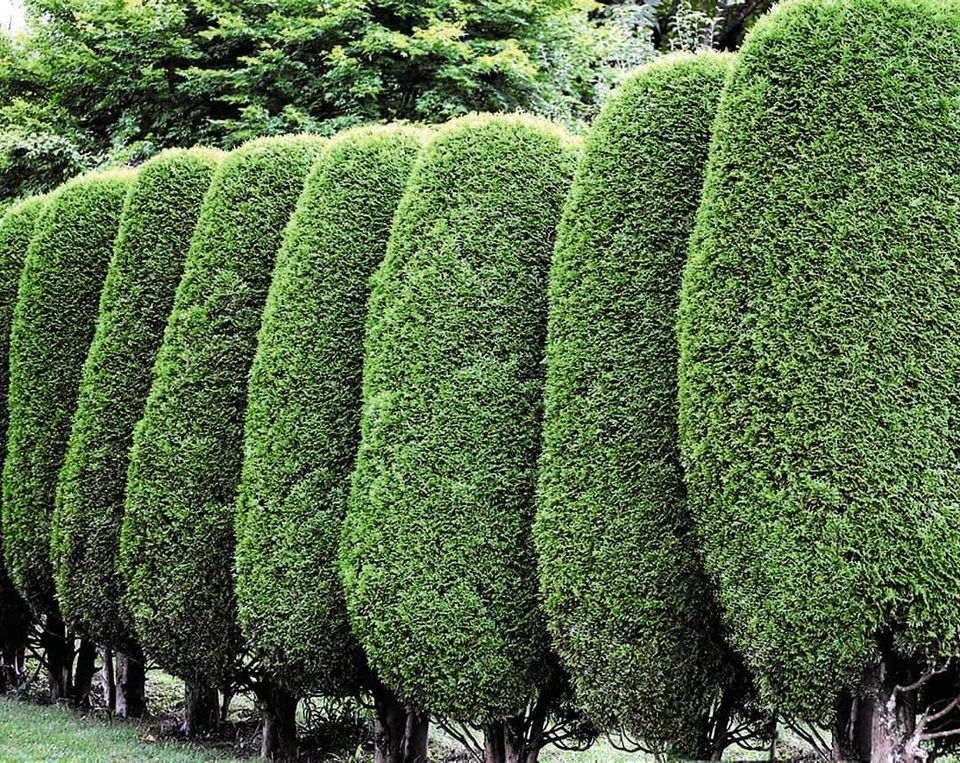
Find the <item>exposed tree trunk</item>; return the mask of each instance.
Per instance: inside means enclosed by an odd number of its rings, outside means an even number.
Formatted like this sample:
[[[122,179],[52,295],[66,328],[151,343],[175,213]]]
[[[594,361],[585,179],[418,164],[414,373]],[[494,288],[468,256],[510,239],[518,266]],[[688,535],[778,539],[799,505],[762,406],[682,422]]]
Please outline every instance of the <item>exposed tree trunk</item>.
[[[848,692],[842,692],[835,701],[835,716],[833,734],[833,741],[831,759],[836,763],[847,761],[857,760],[859,754],[857,740],[858,735],[857,720],[859,714],[857,709],[858,701]]]
[[[297,753],[297,728],[296,721],[297,697],[280,685],[273,683],[263,683],[258,686],[256,691],[262,719],[261,736],[261,757],[270,760],[286,760],[295,757]]]
[[[543,744],[543,735],[548,704],[545,699],[535,705],[527,717],[519,716],[489,724],[484,728],[484,753],[485,763],[537,763]]]
[[[916,721],[915,692],[897,691],[897,676],[886,658],[868,668],[865,674],[860,698],[857,704],[857,754],[859,759],[873,763],[914,763],[924,758],[917,756],[918,751],[910,749]]]
[[[484,763],[505,763],[505,744],[503,722],[496,722],[487,725],[484,729]]]
[[[126,653],[116,653],[116,712],[120,717],[135,718],[140,718],[144,716],[146,711],[145,692],[145,658],[141,649],[137,644],[130,647]]]
[[[374,740],[374,763],[403,763],[404,751],[404,742],[407,724],[407,711],[395,696],[384,687],[380,686],[374,691],[375,717]]]
[[[116,712],[116,689],[114,669],[114,658],[112,650],[108,648],[101,648],[100,653],[102,664],[100,679],[102,696],[106,706],[111,713]]]
[[[58,614],[48,614],[45,618],[45,623],[41,638],[41,647],[46,657],[49,688],[51,702],[55,703],[70,699],[72,691],[73,641],[68,635],[65,625]]]
[[[220,699],[219,722],[226,722],[228,717],[231,703],[234,696],[234,691],[229,687],[223,687],[220,691]]]
[[[97,650],[93,642],[86,639],[81,639],[77,654],[72,693],[71,697],[74,704],[78,706],[85,706],[90,704],[90,693],[94,676],[96,672],[96,664]]]
[[[180,730],[187,736],[192,737],[215,728],[219,721],[219,713],[218,694],[215,688],[205,686],[188,682],[185,686],[185,703],[184,720]]]
[[[407,710],[403,757],[404,763],[427,763],[428,757],[428,744],[429,718],[426,713],[420,713],[411,708]]]
[[[700,744],[700,750],[678,750],[680,757],[699,760],[720,761],[727,745],[727,737],[732,709],[739,701],[739,697],[732,692],[724,692],[715,710],[704,719],[703,727],[704,731]]]
[[[2,693],[19,686],[23,679],[25,670],[24,662],[25,658],[23,648],[6,648],[0,654],[0,689],[0,693]]]

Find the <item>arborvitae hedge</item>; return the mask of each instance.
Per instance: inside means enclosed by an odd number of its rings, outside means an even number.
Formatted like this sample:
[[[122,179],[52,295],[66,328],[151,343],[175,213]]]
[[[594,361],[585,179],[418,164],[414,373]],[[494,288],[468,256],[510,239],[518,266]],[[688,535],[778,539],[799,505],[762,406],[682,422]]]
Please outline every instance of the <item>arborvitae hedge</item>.
[[[237,587],[240,622],[251,649],[267,672],[289,687],[331,692],[348,689],[357,679],[358,649],[350,633],[336,562],[349,482],[359,438],[363,336],[370,276],[383,259],[394,213],[423,139],[419,131],[401,126],[352,130],[332,140],[313,169],[284,238],[266,304],[248,391],[244,466],[237,515]]]
[[[128,475],[126,506],[121,532],[120,569],[127,586],[126,603],[145,650],[166,669],[190,681],[223,682],[233,673],[241,643],[237,625],[233,577],[235,504],[242,462],[246,387],[262,311],[283,231],[321,144],[320,139],[300,136],[255,140],[228,156],[219,167],[205,200],[157,360],[144,415],[135,430]]]
[[[535,530],[545,604],[553,642],[570,673],[578,700],[603,727],[625,728],[649,741],[673,741],[689,754],[697,751],[703,718],[718,695],[724,672],[717,644],[717,612],[697,558],[691,520],[686,512],[676,424],[677,353],[675,323],[680,280],[703,179],[712,122],[731,58],[708,54],[669,57],[643,68],[622,84],[593,127],[564,211],[551,273],[544,452],[541,463],[540,500]]]
[[[20,276],[29,245],[46,202],[46,197],[35,197],[15,204],[7,210],[0,221],[0,463],[5,456],[8,418],[7,405],[9,342],[10,330]],[[28,615],[26,605],[8,578],[2,558],[0,558],[0,651],[7,647],[24,645]],[[0,550],[2,550],[2,532],[0,532]]]
[[[50,554],[50,518],[53,510],[58,475],[64,457],[82,369],[96,323],[98,304],[125,198],[135,173],[126,169],[81,176],[53,191],[39,220],[24,263],[10,336],[10,361],[8,450],[3,473],[3,505],[4,551],[10,577],[22,595],[37,611],[56,612]]]
[[[190,240],[205,193],[221,156],[217,152],[172,150],[144,164],[128,196],[100,302],[99,320],[83,371],[77,409],[59,483],[51,540],[57,595],[63,615],[99,643],[122,649],[132,639],[117,607],[122,588],[116,571],[129,453],[134,426],[141,417],[150,385],[152,368],[183,269]]]
[[[363,389],[362,438],[344,534],[341,569],[353,628],[382,679],[408,701],[454,719],[486,720],[515,714],[529,697],[547,645],[536,592],[536,566],[531,531],[542,412],[547,275],[555,229],[577,156],[568,136],[547,122],[516,116],[472,116],[449,123],[433,138],[415,169],[396,216],[385,262],[375,276],[367,325]]]
[[[704,192],[680,301],[680,430],[690,492],[709,571],[715,576],[736,642],[755,669],[768,698],[790,715],[827,713],[838,689],[855,683],[884,640],[892,650],[932,659],[960,650],[960,487],[957,374],[960,363],[960,278],[958,272],[960,169],[960,124],[953,105],[960,99],[960,12],[956,4],[931,0],[793,0],[762,21],[745,43],[719,107]]]

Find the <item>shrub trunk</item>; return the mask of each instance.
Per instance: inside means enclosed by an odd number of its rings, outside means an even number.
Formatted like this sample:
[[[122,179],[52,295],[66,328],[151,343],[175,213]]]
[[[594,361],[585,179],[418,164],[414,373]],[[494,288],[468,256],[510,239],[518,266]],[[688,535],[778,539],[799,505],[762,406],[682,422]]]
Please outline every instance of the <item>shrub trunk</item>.
[[[126,653],[116,653],[116,714],[122,717],[133,718],[142,718],[146,711],[145,692],[145,660],[142,650],[139,646],[134,646]]]
[[[182,733],[190,738],[217,727],[220,715],[217,689],[189,682],[185,686],[185,700],[184,719],[181,729]]]
[[[270,760],[285,760],[295,757],[297,752],[297,730],[296,721],[297,697],[285,688],[276,683],[265,683],[257,686],[257,696],[262,718],[261,739],[261,757]]]

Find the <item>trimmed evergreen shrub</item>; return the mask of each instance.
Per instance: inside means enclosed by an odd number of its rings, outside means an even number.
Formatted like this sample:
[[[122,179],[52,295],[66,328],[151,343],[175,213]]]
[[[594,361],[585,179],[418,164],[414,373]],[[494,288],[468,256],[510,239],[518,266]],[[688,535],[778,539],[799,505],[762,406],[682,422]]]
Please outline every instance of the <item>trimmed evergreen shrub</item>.
[[[535,529],[543,595],[553,642],[571,676],[578,701],[603,728],[625,728],[648,742],[671,742],[690,756],[700,752],[705,718],[720,695],[727,670],[716,640],[719,632],[716,607],[701,569],[685,501],[676,425],[677,356],[675,322],[680,280],[705,168],[712,121],[731,58],[714,54],[669,56],[643,68],[620,85],[591,130],[560,224],[550,283],[544,452],[541,461],[540,499]]]
[[[8,450],[3,473],[3,515],[5,559],[11,579],[29,604],[37,611],[57,614],[50,557],[50,520],[54,505],[57,477],[64,457],[82,369],[96,323],[98,304],[126,194],[136,174],[128,169],[82,175],[52,192],[40,217],[24,263],[10,334]]]
[[[221,156],[217,152],[201,150],[170,150],[144,164],[126,200],[113,255],[100,300],[99,319],[82,374],[78,404],[60,478],[53,520],[51,545],[57,595],[64,618],[101,644],[125,650],[133,639],[118,609],[121,586],[116,572],[128,461],[134,426],[140,418],[150,387],[150,374],[170,312],[202,201]]]
[[[955,377],[960,364],[960,279],[957,266],[960,123],[954,105],[960,97],[960,9],[941,0],[792,0],[758,24],[741,51],[719,107],[702,201],[683,283],[680,312],[680,433],[691,499],[709,572],[715,577],[735,642],[754,668],[765,697],[791,716],[829,715],[839,690],[860,684],[869,665],[887,660],[887,679],[909,684],[892,666],[960,654],[960,478]]]
[[[542,359],[546,325],[546,282],[555,228],[577,157],[571,139],[550,123],[525,117],[481,115],[457,119],[439,130],[418,162],[397,213],[385,261],[374,278],[367,327],[363,382],[362,437],[341,550],[341,568],[351,623],[374,668],[405,701],[445,717],[481,722],[519,713],[534,691],[547,647],[536,591],[536,565],[531,532],[540,437],[544,368]]]
[[[240,622],[253,654],[264,669],[286,686],[327,693],[347,690],[357,682],[358,649],[350,632],[336,563],[348,487],[358,442],[363,340],[369,277],[384,257],[393,215],[422,142],[421,132],[407,127],[378,127],[350,130],[331,141],[314,167],[284,237],[265,308],[248,390],[244,464],[237,514],[237,587]]]
[[[0,221],[0,463],[5,458],[8,417],[7,407],[9,342],[10,331],[20,275],[29,245],[46,202],[46,197],[34,197],[17,203],[7,210]],[[25,642],[29,615],[24,601],[16,591],[7,575],[3,561],[0,556],[0,651],[22,646]],[[2,550],[2,528],[0,528],[0,550]]]
[[[235,504],[242,460],[246,387],[262,310],[281,237],[322,141],[301,135],[255,140],[229,155],[220,165],[204,202],[160,350],[153,369],[153,380],[143,417],[135,429],[129,468],[125,512],[121,530],[120,571],[128,587],[125,601],[144,649],[167,670],[193,683],[222,684],[234,675],[241,646],[233,581]]]

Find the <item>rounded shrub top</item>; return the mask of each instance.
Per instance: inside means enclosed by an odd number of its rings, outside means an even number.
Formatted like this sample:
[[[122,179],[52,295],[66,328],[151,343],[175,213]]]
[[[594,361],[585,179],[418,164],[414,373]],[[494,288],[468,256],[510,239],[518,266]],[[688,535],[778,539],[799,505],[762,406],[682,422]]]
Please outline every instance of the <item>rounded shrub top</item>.
[[[50,519],[53,509],[58,475],[65,452],[82,368],[96,323],[98,303],[127,191],[136,174],[129,169],[82,175],[52,192],[37,225],[22,271],[10,337],[8,450],[3,473],[3,504],[4,550],[9,574],[22,595],[36,611],[56,612],[50,554]]]
[[[422,141],[421,132],[408,127],[373,127],[348,131],[330,141],[312,170],[283,240],[265,308],[248,390],[244,463],[237,515],[237,586],[240,624],[261,667],[288,686],[327,693],[349,690],[357,682],[359,650],[350,632],[336,562],[349,482],[359,438],[363,336],[370,276],[383,259],[394,213]]]
[[[8,418],[7,401],[9,372],[8,368],[10,328],[17,295],[20,275],[29,245],[46,202],[46,197],[39,196],[14,203],[0,219],[0,464],[5,456]],[[25,639],[28,614],[24,601],[16,591],[7,575],[3,561],[0,555],[0,648],[23,645]],[[3,546],[2,525],[0,521],[0,551]]]
[[[247,379],[270,277],[283,232],[322,140],[310,137],[294,136],[255,140],[229,155],[221,164],[206,196],[153,372],[153,380],[143,416],[134,432],[121,537],[120,572],[128,587],[124,600],[144,649],[167,670],[187,680],[221,683],[229,679],[237,666],[241,642],[236,622],[233,577],[235,500],[240,475]]]
[[[542,404],[547,274],[556,224],[576,160],[576,148],[562,131],[546,122],[519,116],[472,116],[452,121],[435,135],[416,166],[396,216],[386,258],[374,279],[367,327],[363,390],[362,437],[344,534],[341,569],[352,625],[380,677],[408,702],[449,718],[481,722],[517,713],[531,695],[546,646],[536,589],[536,566],[531,537]]]
[[[691,498],[709,571],[715,576],[736,644],[756,671],[766,698],[793,715],[827,714],[838,690],[854,684],[881,647],[922,659],[959,653],[960,481],[956,396],[960,351],[960,282],[958,278],[960,127],[955,105],[960,97],[960,7],[940,0],[793,0],[759,23],[741,51],[719,106],[703,197],[683,284],[680,318],[680,432]]]
[[[649,742],[673,742],[679,749],[694,753],[704,717],[717,697],[725,673],[716,642],[718,615],[698,560],[685,502],[676,425],[677,356],[675,322],[681,274],[704,173],[712,123],[731,57],[705,54],[670,56],[643,68],[622,83],[592,128],[560,223],[550,282],[544,453],[541,462],[540,501],[535,529],[545,607],[554,644],[569,671],[578,701],[602,727],[626,729]]]
[[[127,198],[100,302],[99,319],[82,374],[78,403],[58,488],[51,542],[57,595],[63,616],[101,644],[122,648],[132,640],[117,607],[122,588],[116,572],[128,461],[134,425],[140,419],[150,386],[150,374],[183,269],[190,240],[205,193],[220,159],[219,152],[195,149],[166,151],[144,164]]]

